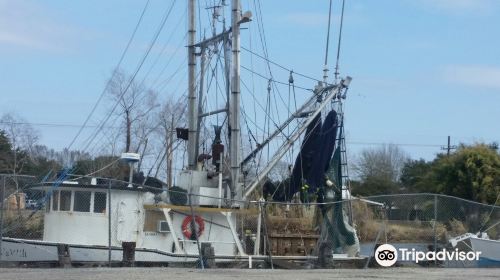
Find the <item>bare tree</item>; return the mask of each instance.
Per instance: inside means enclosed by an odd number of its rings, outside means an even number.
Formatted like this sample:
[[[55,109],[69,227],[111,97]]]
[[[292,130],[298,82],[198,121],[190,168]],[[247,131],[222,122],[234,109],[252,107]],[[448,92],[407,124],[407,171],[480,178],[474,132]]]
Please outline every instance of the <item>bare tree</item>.
[[[394,182],[398,181],[405,163],[409,158],[405,152],[397,146],[393,144],[389,144],[376,148],[362,150],[356,164],[354,165],[354,169],[362,180],[371,177],[376,177],[385,178]]]
[[[157,115],[158,125],[157,133],[160,137],[162,145],[164,145],[163,154],[158,163],[156,168],[155,177],[157,176],[163,162],[166,160],[167,185],[172,187],[173,177],[173,164],[174,166],[173,155],[175,149],[179,146],[181,142],[177,141],[174,136],[176,127],[183,127],[186,121],[186,106],[182,103],[171,98],[165,101]]]
[[[61,151],[57,151],[44,145],[34,145],[31,151],[31,157],[34,162],[38,164],[40,159],[52,160],[61,165],[62,166],[73,166],[77,161],[91,158],[90,154],[77,150],[69,150],[65,148]]]
[[[21,117],[11,113],[6,113],[1,117],[0,122],[1,128],[5,133],[10,142],[12,150],[12,159],[7,162],[6,167],[13,175],[13,180],[15,185],[16,193],[19,193],[19,185],[18,174],[22,174],[25,166],[30,159],[31,152],[39,137],[39,133],[24,119]],[[16,200],[18,211],[20,211],[20,196],[16,194]]]
[[[281,182],[283,181],[291,176],[291,164],[285,161],[279,161],[269,173],[268,176],[273,182]]]
[[[4,130],[10,142],[13,151],[11,164],[8,165],[13,175],[21,173],[29,158],[20,156],[24,153],[31,157],[33,149],[39,138],[39,134],[26,120],[21,117],[11,113],[6,113],[1,117],[0,122],[2,130]]]
[[[109,84],[108,92],[112,99],[119,104],[120,110],[116,113],[123,117],[125,132],[125,151],[129,152],[133,150],[132,145],[132,134],[134,125],[147,116],[159,105],[156,102],[156,93],[150,90],[146,90],[145,86],[134,81],[120,70],[119,69],[114,71]]]

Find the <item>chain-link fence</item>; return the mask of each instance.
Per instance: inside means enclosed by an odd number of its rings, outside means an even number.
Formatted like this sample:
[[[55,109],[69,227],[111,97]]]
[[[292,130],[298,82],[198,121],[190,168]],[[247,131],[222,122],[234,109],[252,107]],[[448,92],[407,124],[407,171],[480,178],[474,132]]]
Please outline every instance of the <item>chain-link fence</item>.
[[[473,202],[453,197],[435,194],[408,194],[376,196],[316,204],[284,203],[260,200],[241,201],[225,199],[229,192],[220,187],[199,189],[196,195],[177,187],[167,189],[161,182],[146,181],[136,184],[104,178],[79,177],[70,179],[65,176],[54,178],[53,182],[39,183],[36,178],[19,176],[15,181],[12,175],[3,175],[0,179],[2,185],[0,223],[2,240],[0,260],[1,264],[58,265],[193,265],[204,268],[218,266],[304,268],[327,267],[365,267],[376,266],[373,256],[378,244],[389,243],[396,247],[422,251],[455,250],[448,240],[467,233],[485,232],[492,240],[500,239],[500,207]],[[464,262],[421,261],[420,266],[468,267],[476,264]],[[455,248],[466,251],[473,249],[466,239]],[[396,265],[413,265],[401,259]]]

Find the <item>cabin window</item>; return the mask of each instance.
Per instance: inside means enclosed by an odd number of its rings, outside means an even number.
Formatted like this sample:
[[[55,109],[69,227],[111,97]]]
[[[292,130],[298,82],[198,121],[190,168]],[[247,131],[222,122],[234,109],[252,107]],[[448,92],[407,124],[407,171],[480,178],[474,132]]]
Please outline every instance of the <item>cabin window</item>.
[[[60,206],[59,210],[62,211],[70,211],[71,209],[71,191],[60,191]]]
[[[102,192],[95,192],[94,195],[94,213],[105,213],[106,211],[106,193]]]
[[[52,196],[52,202],[53,200],[52,206],[52,210],[57,211],[60,209],[58,208],[59,202],[59,191],[53,191]]]
[[[74,206],[73,211],[78,212],[90,212],[91,192],[85,191],[75,191],[74,200]]]

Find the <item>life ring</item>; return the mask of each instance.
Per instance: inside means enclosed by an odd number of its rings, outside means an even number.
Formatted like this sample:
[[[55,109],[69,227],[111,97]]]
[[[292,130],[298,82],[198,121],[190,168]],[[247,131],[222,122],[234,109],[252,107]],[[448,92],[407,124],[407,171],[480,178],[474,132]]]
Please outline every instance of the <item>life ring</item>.
[[[192,216],[190,215],[183,220],[181,228],[183,234],[186,238],[191,239],[193,238],[191,228]],[[198,229],[196,234],[196,238],[200,236],[203,232],[205,227],[203,219],[199,216],[195,214],[194,219]]]

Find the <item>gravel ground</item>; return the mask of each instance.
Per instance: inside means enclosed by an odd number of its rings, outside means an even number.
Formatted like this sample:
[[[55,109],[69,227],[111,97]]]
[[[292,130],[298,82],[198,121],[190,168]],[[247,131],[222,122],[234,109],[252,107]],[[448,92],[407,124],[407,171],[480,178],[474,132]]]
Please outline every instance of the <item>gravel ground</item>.
[[[179,268],[72,268],[64,269],[60,268],[44,269],[18,268],[0,268],[0,279],[33,280],[78,280],[82,279],[105,280],[139,280],[156,279],[160,280],[171,279],[204,280],[244,279],[278,280],[282,279],[291,280],[298,279],[302,280],[317,279],[420,279],[452,279],[456,280],[463,279],[500,279],[500,269],[434,269],[412,268],[370,269],[365,270],[361,269],[304,270],[300,270],[228,269],[214,269],[206,270]]]

